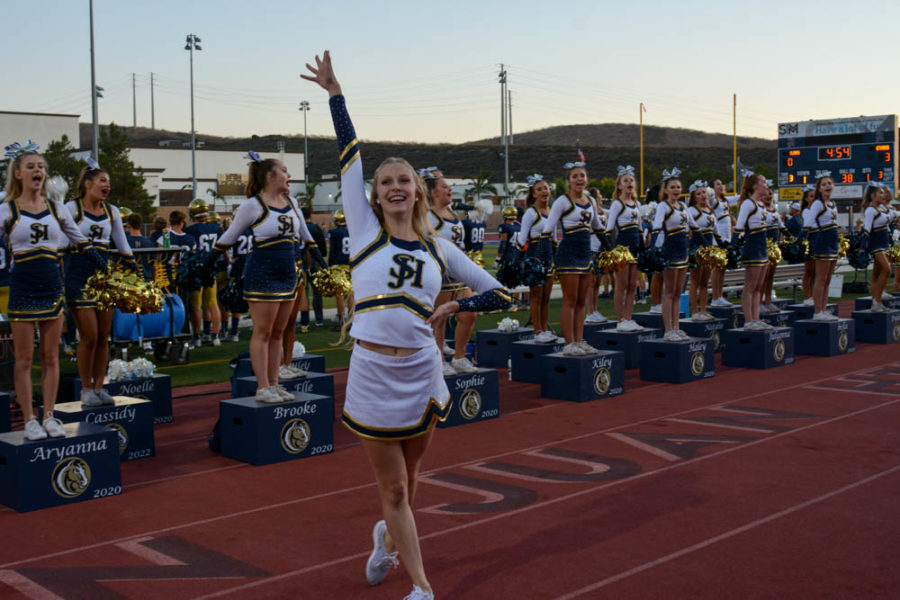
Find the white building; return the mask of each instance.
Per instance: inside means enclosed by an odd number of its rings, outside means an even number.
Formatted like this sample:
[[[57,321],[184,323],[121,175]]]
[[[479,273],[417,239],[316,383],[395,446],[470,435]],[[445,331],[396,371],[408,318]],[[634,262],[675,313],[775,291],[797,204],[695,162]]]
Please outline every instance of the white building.
[[[64,134],[69,138],[73,147],[80,147],[79,115],[42,113],[0,111],[0,145],[5,146],[15,142],[25,143],[29,139],[39,144],[42,149],[46,149],[50,142],[60,140]]]

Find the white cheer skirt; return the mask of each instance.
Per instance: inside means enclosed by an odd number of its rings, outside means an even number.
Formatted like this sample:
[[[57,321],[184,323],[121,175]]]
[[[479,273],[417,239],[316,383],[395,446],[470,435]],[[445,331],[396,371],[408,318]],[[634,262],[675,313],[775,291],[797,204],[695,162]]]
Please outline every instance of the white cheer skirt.
[[[407,356],[383,355],[356,344],[352,350],[342,420],[347,427],[361,437],[380,440],[404,440],[426,433],[435,422],[445,420],[450,412],[449,392],[442,373],[442,356],[435,343]]]

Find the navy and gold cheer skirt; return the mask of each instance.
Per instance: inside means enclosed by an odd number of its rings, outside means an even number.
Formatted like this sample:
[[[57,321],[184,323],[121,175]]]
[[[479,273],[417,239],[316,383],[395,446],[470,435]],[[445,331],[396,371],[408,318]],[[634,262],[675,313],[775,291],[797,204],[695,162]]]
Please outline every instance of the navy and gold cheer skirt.
[[[626,246],[635,258],[641,249],[641,229],[636,226],[624,228],[619,229],[614,245]]]
[[[593,256],[590,245],[590,232],[586,230],[581,230],[569,233],[564,233],[563,239],[559,244],[555,257],[555,261],[558,274],[589,274]]]
[[[552,242],[549,235],[541,235],[540,237],[530,240],[527,248],[525,252],[525,257],[534,257],[541,261],[547,268],[548,276],[554,271],[554,262]]]
[[[663,252],[668,262],[666,269],[682,269],[688,267],[688,239],[686,231],[683,230],[674,232],[667,233],[662,247]]]
[[[66,265],[65,272],[65,297],[69,307],[79,309],[96,307],[97,301],[96,297],[86,297],[83,289],[88,279],[96,273],[99,268],[87,256],[81,253],[72,253]],[[94,246],[106,264],[109,260],[109,252],[103,247]]]
[[[60,316],[64,307],[64,292],[58,259],[47,256],[40,256],[15,263],[11,269],[10,280],[10,295],[8,305],[8,316],[10,321],[32,321],[51,320]]]
[[[814,239],[811,244],[811,254],[813,259],[818,260],[837,260],[838,256],[839,242],[839,231],[835,225],[825,229],[819,229]]]
[[[758,267],[768,265],[767,234],[765,229],[754,230],[745,235],[742,247],[741,260],[743,267]]]
[[[286,238],[256,245],[247,259],[244,271],[244,279],[243,298],[247,301],[278,302],[295,300],[298,287],[298,276],[293,243]]]
[[[876,229],[869,235],[868,246],[867,246],[869,253],[873,254],[873,255],[886,252],[890,246],[890,235],[886,226],[883,228]]]

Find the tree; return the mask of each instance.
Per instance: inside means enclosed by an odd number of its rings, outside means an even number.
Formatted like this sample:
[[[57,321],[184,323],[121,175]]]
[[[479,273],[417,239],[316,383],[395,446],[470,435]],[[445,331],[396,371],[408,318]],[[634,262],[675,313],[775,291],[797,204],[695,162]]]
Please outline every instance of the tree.
[[[49,176],[59,175],[65,180],[69,187],[69,193],[71,197],[77,193],[77,184],[80,174],[86,163],[74,157],[75,150],[65,133],[60,140],[51,142],[43,153]]]
[[[129,157],[127,143],[127,135],[125,130],[112,123],[108,127],[100,132],[98,161],[102,169],[109,174],[111,186],[111,196],[119,207],[125,206],[140,214],[146,222],[153,219],[156,212],[150,196],[144,188],[145,180],[143,169],[136,167]]]
[[[490,194],[491,198],[498,195],[496,187],[488,182],[492,173],[485,171],[481,171],[478,175],[469,182],[470,187],[465,190],[464,193],[466,197],[471,197],[475,199],[480,199],[482,195],[486,195]]]

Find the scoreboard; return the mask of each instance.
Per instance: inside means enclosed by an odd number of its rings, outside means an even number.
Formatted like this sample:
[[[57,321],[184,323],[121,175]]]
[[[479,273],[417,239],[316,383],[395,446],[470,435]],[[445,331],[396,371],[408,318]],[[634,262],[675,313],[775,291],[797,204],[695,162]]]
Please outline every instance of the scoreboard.
[[[883,182],[896,194],[897,170],[898,121],[896,115],[879,116],[783,123],[778,124],[778,177],[779,197],[783,200],[799,200],[802,195],[802,186],[815,183],[817,171],[831,171],[835,184],[834,199],[861,200],[867,181]]]

